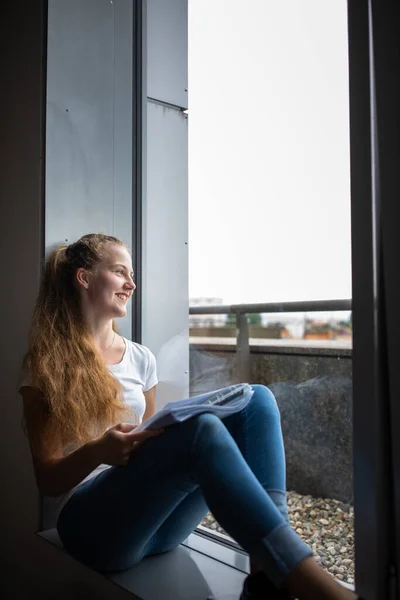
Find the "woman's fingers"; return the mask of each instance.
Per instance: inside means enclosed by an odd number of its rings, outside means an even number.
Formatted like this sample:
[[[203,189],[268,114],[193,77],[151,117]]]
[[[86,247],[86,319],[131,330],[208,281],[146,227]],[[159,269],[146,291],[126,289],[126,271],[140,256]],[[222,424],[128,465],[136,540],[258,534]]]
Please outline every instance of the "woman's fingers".
[[[156,437],[161,434],[165,430],[148,430],[146,431],[138,432],[134,434],[129,434],[129,438],[131,450],[129,451],[131,452],[138,449],[146,440]]]
[[[155,437],[161,434],[165,430],[161,429],[156,429],[158,430],[148,430],[137,432],[132,432],[126,435],[128,436],[130,441],[135,442],[140,442],[150,438]]]
[[[132,425],[134,424],[128,423],[123,422],[118,424],[113,428],[120,432],[125,433],[129,433],[136,429],[137,425]]]

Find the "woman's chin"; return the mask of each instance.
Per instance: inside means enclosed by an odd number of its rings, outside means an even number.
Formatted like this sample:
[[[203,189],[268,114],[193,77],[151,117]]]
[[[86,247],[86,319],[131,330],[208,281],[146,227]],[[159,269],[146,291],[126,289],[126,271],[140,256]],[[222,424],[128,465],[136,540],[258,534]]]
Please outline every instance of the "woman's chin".
[[[117,313],[114,318],[120,318],[124,317],[127,313],[127,308],[125,307],[120,307],[122,308],[117,308],[119,309],[115,312]]]
[[[109,313],[110,318],[113,319],[120,318],[124,317],[127,313],[127,308],[125,307],[116,307],[114,306],[112,310]]]

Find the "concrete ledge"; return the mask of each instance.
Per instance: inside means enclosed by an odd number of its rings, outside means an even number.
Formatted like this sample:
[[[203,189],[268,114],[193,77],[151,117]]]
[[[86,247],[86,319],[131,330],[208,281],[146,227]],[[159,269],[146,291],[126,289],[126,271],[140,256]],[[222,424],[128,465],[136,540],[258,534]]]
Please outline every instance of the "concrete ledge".
[[[320,356],[331,356],[345,358],[352,358],[352,347],[350,343],[338,340],[298,340],[249,338],[250,353],[303,355]],[[230,352],[235,353],[237,342],[235,337],[227,338],[195,337],[193,336],[189,338],[189,343],[195,348],[199,350],[207,350],[217,352]]]

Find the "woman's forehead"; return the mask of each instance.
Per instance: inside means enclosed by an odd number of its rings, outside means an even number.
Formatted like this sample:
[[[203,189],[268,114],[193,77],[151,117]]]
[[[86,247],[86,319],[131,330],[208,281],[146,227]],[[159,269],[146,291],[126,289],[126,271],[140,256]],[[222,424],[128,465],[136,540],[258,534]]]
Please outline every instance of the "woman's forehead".
[[[108,247],[106,251],[104,257],[105,262],[109,264],[111,263],[113,264],[117,263],[126,266],[130,270],[132,270],[132,260],[128,250],[123,246],[116,245]]]

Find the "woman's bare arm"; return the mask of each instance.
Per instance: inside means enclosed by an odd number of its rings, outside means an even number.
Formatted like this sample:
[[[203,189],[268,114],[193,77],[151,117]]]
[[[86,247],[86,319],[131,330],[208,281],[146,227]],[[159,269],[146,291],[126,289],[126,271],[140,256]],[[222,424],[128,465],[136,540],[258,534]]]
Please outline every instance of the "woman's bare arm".
[[[22,387],[21,392],[24,403],[24,411],[28,435],[30,442],[37,485],[42,494],[49,496],[58,496],[67,492],[77,485],[98,466],[103,463],[114,466],[127,464],[135,448],[141,443],[160,434],[163,430],[156,430],[135,432],[136,426],[128,423],[120,423],[109,429],[101,436],[83,445],[66,456],[63,455],[63,448],[54,441],[50,447],[43,442],[46,422],[46,415],[43,402],[37,389],[30,387]]]
[[[146,407],[145,412],[143,417],[143,421],[145,421],[152,416],[155,412],[156,387],[157,386],[153,386],[151,389],[145,392],[144,393],[146,403]]]
[[[39,391],[35,388],[29,386],[21,388],[21,394],[23,398],[24,413],[28,436],[30,444],[36,481],[40,492],[47,496],[57,496],[68,491],[79,483],[100,464],[96,442],[89,442],[67,456],[63,456],[63,450],[60,444],[53,442],[51,446],[45,445],[41,438],[46,424],[46,415],[43,402]]]
[[[95,441],[90,441],[66,456],[49,458],[45,460],[34,459],[35,474],[38,487],[42,494],[48,496],[58,496],[69,491],[77,485],[98,466],[100,462]]]

